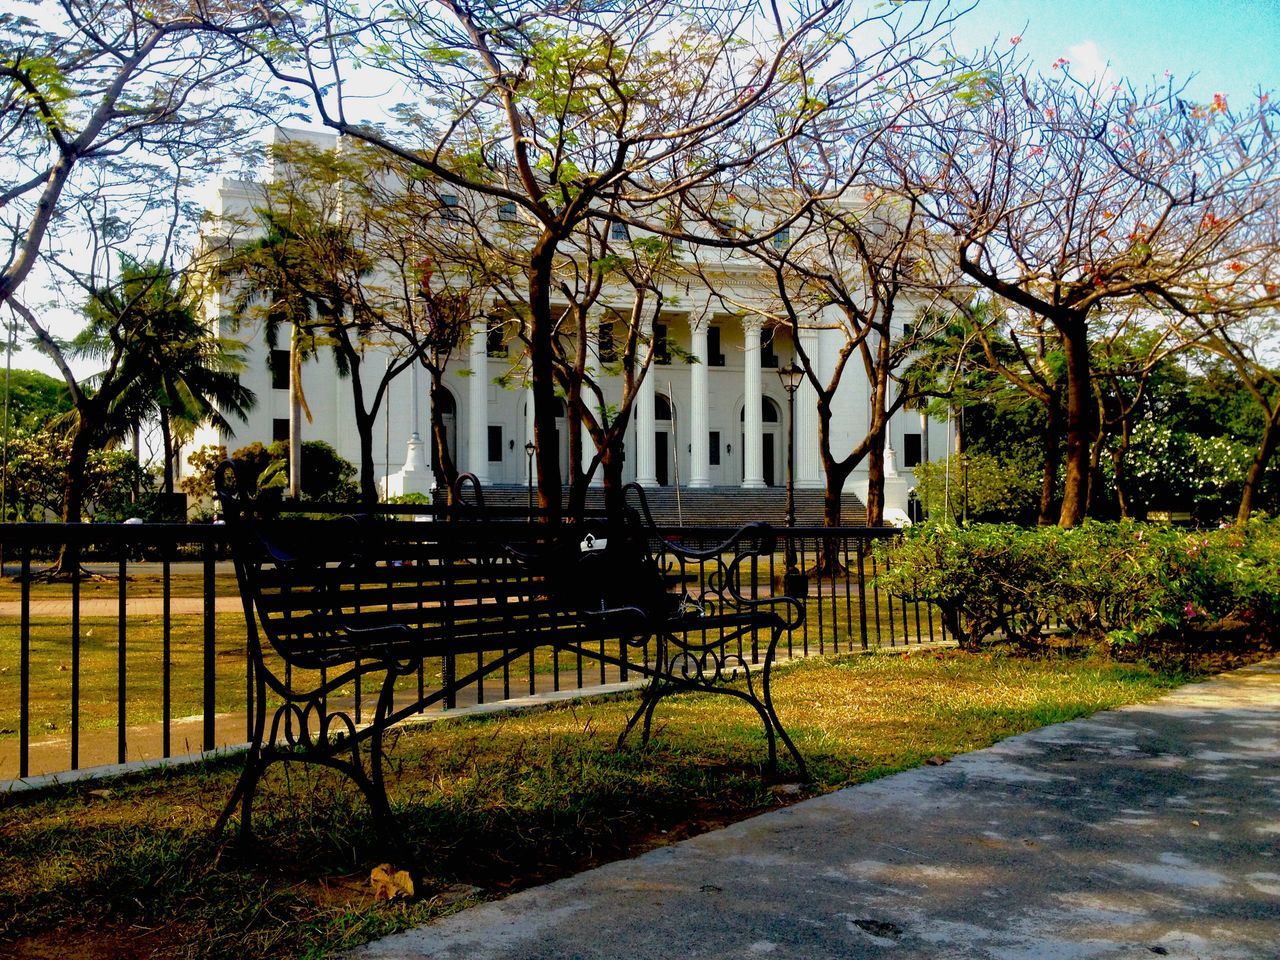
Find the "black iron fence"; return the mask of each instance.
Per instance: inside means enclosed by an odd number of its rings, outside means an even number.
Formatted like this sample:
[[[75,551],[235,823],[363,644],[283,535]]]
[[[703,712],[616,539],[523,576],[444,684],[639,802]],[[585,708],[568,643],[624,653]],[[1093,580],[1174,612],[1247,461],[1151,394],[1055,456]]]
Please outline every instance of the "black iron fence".
[[[217,525],[0,524],[4,576],[0,580],[0,781],[192,754],[245,742],[254,691],[247,658],[244,614],[228,554],[225,529]],[[875,584],[881,561],[872,546],[897,534],[891,529],[809,527],[781,530],[777,552],[756,562],[748,586],[757,596],[783,592],[805,599],[807,621],[786,640],[785,656],[801,657],[945,640],[936,610],[889,595]],[[546,659],[490,675],[456,705],[500,701],[547,691],[584,690],[625,679],[579,657],[548,654]],[[702,549],[724,541],[730,529],[673,527],[659,533]],[[66,549],[79,558],[61,578],[43,576]],[[348,692],[358,718],[367,692],[357,686]],[[432,678],[420,675],[404,682],[421,690]],[[453,672],[453,663],[438,663],[423,669]]]

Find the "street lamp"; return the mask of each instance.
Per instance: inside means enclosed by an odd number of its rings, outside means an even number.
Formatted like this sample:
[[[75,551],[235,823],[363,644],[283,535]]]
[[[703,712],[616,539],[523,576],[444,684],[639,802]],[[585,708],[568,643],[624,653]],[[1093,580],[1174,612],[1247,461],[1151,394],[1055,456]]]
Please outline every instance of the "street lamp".
[[[536,448],[532,441],[527,441],[524,448],[526,453],[527,461],[527,492],[528,508],[531,515],[533,508],[533,460]]]
[[[793,358],[785,367],[778,368],[777,373],[788,398],[788,439],[786,485],[785,525],[789,530],[795,526],[794,480],[795,406],[795,395],[804,377],[804,370],[796,365]],[[790,531],[786,539],[784,589],[788,596],[807,595],[807,577],[797,571],[794,538]]]

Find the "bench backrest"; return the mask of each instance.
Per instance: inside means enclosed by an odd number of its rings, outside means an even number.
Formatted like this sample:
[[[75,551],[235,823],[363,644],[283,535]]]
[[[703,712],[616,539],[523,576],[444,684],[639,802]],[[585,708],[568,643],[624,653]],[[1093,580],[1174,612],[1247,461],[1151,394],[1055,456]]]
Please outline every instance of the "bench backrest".
[[[262,645],[256,631],[290,664],[316,668],[352,661],[358,648],[374,644],[409,644],[417,654],[443,655],[538,646],[553,638],[634,635],[650,632],[655,617],[665,616],[671,604],[657,563],[649,556],[647,533],[634,517],[624,522],[552,525],[524,520],[494,520],[481,509],[456,513],[447,521],[409,522],[366,517],[281,519],[262,509],[252,492],[252,478],[243,465],[228,461],[218,469],[217,486],[232,541],[235,566],[253,643]]]

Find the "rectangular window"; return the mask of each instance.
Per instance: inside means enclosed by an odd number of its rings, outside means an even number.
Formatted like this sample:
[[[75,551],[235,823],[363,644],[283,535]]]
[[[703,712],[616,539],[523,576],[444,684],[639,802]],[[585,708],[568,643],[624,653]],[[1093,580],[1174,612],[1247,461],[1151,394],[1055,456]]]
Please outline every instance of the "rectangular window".
[[[272,441],[288,441],[289,437],[289,420],[286,418],[274,418],[272,422]]]
[[[610,239],[616,241],[625,241],[628,239],[627,224],[620,222],[613,222],[610,227]]]
[[[609,321],[601,321],[597,333],[597,350],[600,363],[613,363],[617,361],[617,355],[614,337],[614,324]]]
[[[776,249],[784,249],[789,245],[791,240],[790,227],[788,226],[778,231],[773,238],[773,244]]]
[[[776,369],[778,366],[778,357],[774,350],[774,345],[772,337],[762,341],[761,348],[761,368]]]
[[[499,221],[508,222],[513,222],[517,220],[517,207],[515,201],[508,201],[500,204],[498,208],[498,217]]]
[[[721,329],[717,326],[713,325],[708,328],[707,348],[708,354],[707,361],[709,367],[725,367],[725,357],[721,350]]]
[[[508,348],[504,338],[505,331],[504,326],[501,322],[496,322],[486,333],[486,354],[491,357],[506,357],[508,353]]]
[[[913,337],[915,332],[914,328],[914,324],[908,323],[904,323],[903,327],[902,338],[904,341],[909,340]]]
[[[666,324],[654,322],[653,327],[653,337],[656,363],[664,365],[670,364],[671,358],[668,346],[668,328]]]
[[[709,436],[709,466],[720,466],[720,435],[719,431],[710,431]]]
[[[459,207],[459,199],[457,195],[449,194],[441,194],[440,197],[441,204],[440,215],[443,220],[456,222],[462,219]]]
[[[489,425],[487,434],[488,442],[488,462],[501,462],[503,458],[503,442],[502,429],[501,425]]]
[[[922,461],[922,442],[920,433],[905,433],[903,439],[903,466],[907,468],[918,466]]]
[[[269,363],[272,389],[285,390],[289,389],[289,380],[290,376],[289,367],[289,350],[270,350]]]

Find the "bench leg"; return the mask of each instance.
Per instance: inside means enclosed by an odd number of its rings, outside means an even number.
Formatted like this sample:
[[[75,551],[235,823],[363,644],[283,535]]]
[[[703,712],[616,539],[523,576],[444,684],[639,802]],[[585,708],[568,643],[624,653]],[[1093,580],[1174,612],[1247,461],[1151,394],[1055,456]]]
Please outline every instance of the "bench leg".
[[[263,743],[266,724],[266,697],[263,665],[255,661],[252,666],[253,694],[253,724],[250,737],[250,744],[241,774],[232,793],[214,826],[213,837],[219,839],[237,804],[241,807],[240,821],[238,833],[240,845],[246,846],[251,837],[251,812],[253,795],[264,770],[272,761],[270,746]]]
[[[763,666],[761,692],[766,715],[766,723],[771,725],[796,763],[800,782],[808,782],[810,778],[805,761],[787,733],[778,717],[772,700],[771,689],[772,670],[775,659],[777,646],[783,631],[779,628],[774,630]]]
[[[662,670],[653,674],[651,680],[643,689],[640,703],[620,735],[617,742],[619,749],[643,717],[641,743],[647,745],[650,739],[653,716],[659,701],[669,694],[693,690],[722,694],[740,699],[755,709],[760,718],[766,736],[768,756],[767,768],[771,775],[777,773],[777,740],[781,741],[795,762],[800,780],[807,783],[809,777],[807,767],[801,755],[780,721],[772,700],[771,681],[777,645],[785,628],[773,628],[760,675],[760,691],[757,695],[750,665],[736,655],[725,655],[722,660],[709,651],[703,657],[711,658],[715,668],[709,679],[704,658],[695,658],[691,655],[661,658]],[[721,682],[726,672],[726,665],[736,662],[735,671],[740,668],[745,673],[746,691],[723,686]],[[677,675],[677,664],[685,664],[685,670]]]
[[[262,749],[255,744],[250,749],[240,776],[234,789],[213,828],[214,839],[220,837],[238,804],[241,808],[238,835],[238,840],[243,847],[251,838],[251,814],[252,800],[258,782],[270,759],[264,758]]]
[[[659,701],[666,692],[662,688],[663,682],[660,676],[655,675],[643,689],[640,703],[620,734],[617,741],[617,748],[621,748],[627,738],[643,715],[644,720],[641,738],[642,745],[647,745],[650,739],[653,715]]]

